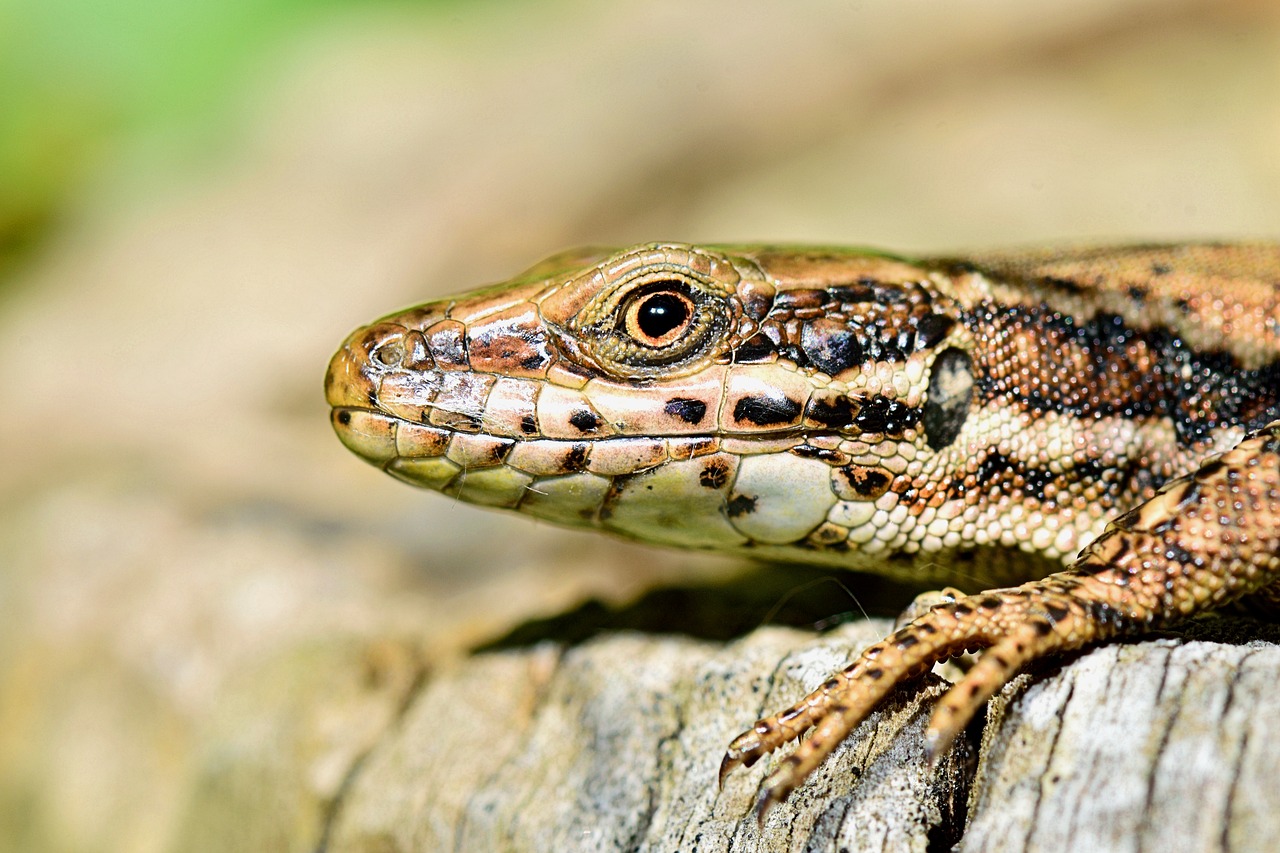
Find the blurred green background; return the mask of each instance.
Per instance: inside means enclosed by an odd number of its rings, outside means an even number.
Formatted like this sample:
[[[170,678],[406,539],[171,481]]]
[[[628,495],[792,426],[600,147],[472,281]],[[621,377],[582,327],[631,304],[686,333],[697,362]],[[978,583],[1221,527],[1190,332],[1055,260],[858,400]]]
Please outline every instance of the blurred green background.
[[[0,262],[13,262],[49,231],[78,189],[102,174],[123,146],[149,141],[149,154],[171,160],[195,158],[226,141],[226,120],[235,113],[235,102],[269,64],[271,53],[306,28],[341,10],[394,4],[395,0],[149,0],[50,0],[38,3],[3,0],[0,4],[0,209]],[[436,11],[467,5],[457,0],[422,0],[417,7]]]
[[[318,0],[0,0],[0,374],[5,392],[0,448],[0,850],[316,849],[319,837],[359,838],[363,827],[329,823],[343,777],[381,734],[364,705],[336,711],[291,662],[307,657],[309,673],[349,674],[362,646],[394,638],[420,648],[429,667],[526,623],[570,611],[588,597],[623,603],[652,590],[738,576],[738,564],[630,546],[476,509],[407,488],[352,458],[331,435],[320,383],[328,357],[350,328],[401,306],[503,278],[566,246],[663,240],[845,243],[934,252],[1028,243],[1280,236],[1280,5],[1268,0],[966,0],[917,0],[433,2]],[[246,706],[275,728],[239,725]]]

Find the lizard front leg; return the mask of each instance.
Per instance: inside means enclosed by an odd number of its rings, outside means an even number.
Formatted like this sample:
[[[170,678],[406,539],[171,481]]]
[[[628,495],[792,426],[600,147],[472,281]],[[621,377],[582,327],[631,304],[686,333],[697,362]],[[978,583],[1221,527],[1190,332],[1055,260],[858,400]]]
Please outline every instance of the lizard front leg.
[[[861,656],[791,708],[761,720],[731,743],[720,768],[720,780],[739,765],[750,766],[768,753],[814,728],[813,733],[764,781],[757,804],[760,818],[801,784],[894,687],[928,670],[933,664],[968,651],[986,649],[971,670],[940,699],[925,735],[927,752],[934,757],[947,748],[980,707],[1024,665],[1037,659],[1122,635],[1134,635],[1199,612],[1216,609],[1280,581],[1280,424],[1279,420],[1250,435],[1229,452],[1206,460],[1193,474],[1170,481],[1154,497],[1119,518],[1063,572],[1017,587],[993,590],[938,605],[863,652]]]

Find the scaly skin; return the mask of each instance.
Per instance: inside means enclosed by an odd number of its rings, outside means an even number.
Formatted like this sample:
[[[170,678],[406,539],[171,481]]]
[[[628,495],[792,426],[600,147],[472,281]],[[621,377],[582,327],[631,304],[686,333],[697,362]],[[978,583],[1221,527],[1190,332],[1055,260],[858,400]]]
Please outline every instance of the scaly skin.
[[[336,430],[348,447],[394,476],[471,501],[655,543],[854,568],[973,589],[1025,582],[939,603],[875,646],[791,708],[760,721],[730,744],[720,777],[815,729],[761,787],[760,814],[784,799],[895,686],[960,652],[987,650],[940,702],[926,734],[933,755],[946,748],[985,700],[1029,661],[1215,609],[1247,596],[1271,606],[1280,596],[1280,246],[1268,244],[1159,246],[914,260],[857,250],[653,244],[623,251],[558,255],[504,285],[392,315],[353,333],[332,360],[325,384]]]

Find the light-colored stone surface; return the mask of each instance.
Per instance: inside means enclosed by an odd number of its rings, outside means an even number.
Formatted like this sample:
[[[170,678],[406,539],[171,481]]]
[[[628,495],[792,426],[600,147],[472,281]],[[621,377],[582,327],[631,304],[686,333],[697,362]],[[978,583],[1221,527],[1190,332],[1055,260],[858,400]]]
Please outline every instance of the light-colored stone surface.
[[[705,588],[747,571],[726,561],[643,549],[481,511],[407,488],[356,462],[330,434],[319,384],[330,351],[353,325],[403,304],[500,278],[565,245],[663,239],[833,241],[932,250],[1065,239],[1280,234],[1280,70],[1272,4],[1136,0],[1044,5],[998,0],[961,4],[915,3],[690,4],[484,4],[449,18],[384,11],[306,35],[248,94],[233,147],[190,171],[153,166],[146,143],[128,150],[6,291],[0,310],[0,362],[6,395],[0,442],[0,850],[338,849],[393,850],[431,838],[567,838],[591,813],[554,821],[574,796],[613,791],[654,847],[695,847],[682,815],[707,831],[741,833],[736,850],[755,842],[742,817],[759,773],[736,776],[717,800],[710,783],[723,742],[762,708],[789,700],[855,642],[770,632],[723,644],[668,635],[697,616],[669,609],[662,631],[466,657],[467,648],[595,597],[621,605],[654,588]],[[908,724],[873,729],[889,750],[872,762],[855,741],[841,759],[864,768],[862,780],[830,770],[804,795],[789,841],[780,816],[769,837],[803,850],[808,827],[843,844],[920,838],[942,809],[911,784],[910,711]],[[1200,832],[1243,848],[1264,839],[1271,787],[1240,784]],[[992,747],[990,784],[980,781],[971,841],[1004,835],[991,816],[1014,797],[1013,752]],[[523,725],[521,738],[460,718],[432,729],[430,711],[489,674],[493,695],[476,716]],[[1189,820],[1212,785],[1185,788],[1181,753],[1156,766],[1159,808]],[[495,747],[455,772],[491,768],[484,798],[408,780],[450,778],[442,756],[471,755],[474,741]],[[1222,722],[1195,727],[1211,742],[1242,713],[1259,726],[1272,702],[1240,680]],[[451,823],[462,808],[511,809],[507,787],[526,792],[521,824]],[[1242,781],[1274,764],[1260,735],[1237,747]],[[760,695],[778,661],[812,646],[815,664]],[[1232,677],[1211,657],[1168,700],[1198,703],[1197,680]],[[742,610],[762,617],[782,594],[738,584]],[[564,752],[541,768],[529,756],[569,733]],[[1107,690],[1099,712],[1125,713],[1124,691]],[[893,805],[868,805],[881,790],[916,791]],[[1173,713],[1134,703],[1135,725]],[[623,747],[645,754],[635,765],[611,762]],[[565,783],[532,788],[518,769]],[[1084,816],[1091,775],[1074,778]],[[831,611],[856,609],[844,594],[831,593]],[[623,706],[640,711],[630,726],[613,712]],[[1258,651],[1240,669],[1270,666]]]

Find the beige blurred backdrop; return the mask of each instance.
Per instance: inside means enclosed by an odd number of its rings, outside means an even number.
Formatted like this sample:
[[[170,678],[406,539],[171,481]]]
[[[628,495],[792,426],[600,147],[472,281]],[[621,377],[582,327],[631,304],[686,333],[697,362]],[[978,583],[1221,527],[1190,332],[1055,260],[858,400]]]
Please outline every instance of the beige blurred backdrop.
[[[316,654],[316,691],[334,690],[350,643],[364,644],[353,669],[394,674],[403,693],[420,672],[528,619],[555,615],[591,596],[622,603],[657,585],[723,577],[741,570],[731,562],[653,551],[474,509],[397,483],[347,454],[330,432],[320,383],[328,356],[351,327],[401,306],[506,277],[565,246],[657,240],[836,242],[924,252],[1049,242],[1276,236],[1280,233],[1280,6],[1269,2],[1186,0],[799,2],[490,3],[335,8],[283,33],[234,93],[200,155],[175,155],[164,135],[140,130],[114,140],[22,257],[6,266],[0,297],[0,364],[5,402],[0,431],[0,849],[165,851],[217,833],[198,803],[221,794],[209,773],[242,697],[276,689],[281,662]],[[286,696],[269,739],[301,720],[295,784],[315,801],[287,813],[296,825],[321,818],[348,768],[394,711],[353,694],[342,712],[318,721]],[[254,733],[236,723],[237,749],[252,752]]]

